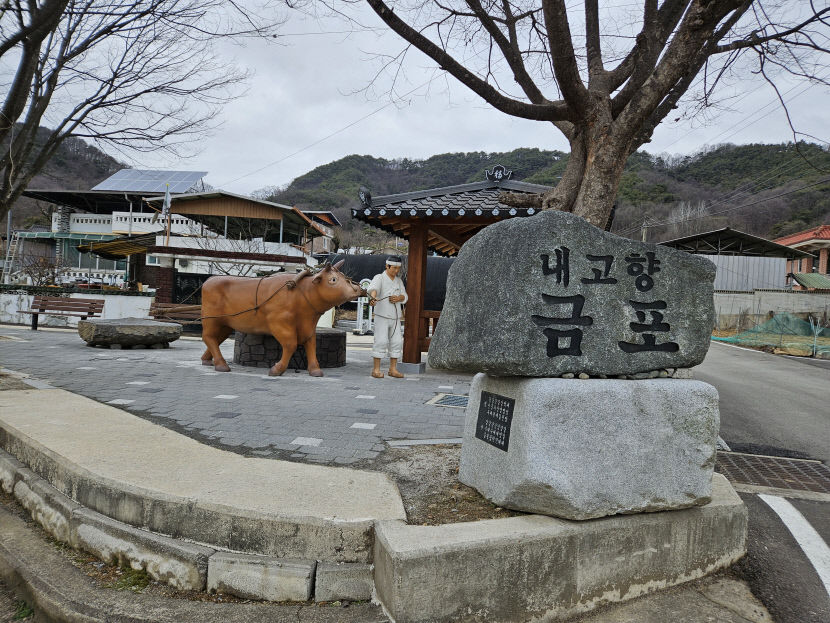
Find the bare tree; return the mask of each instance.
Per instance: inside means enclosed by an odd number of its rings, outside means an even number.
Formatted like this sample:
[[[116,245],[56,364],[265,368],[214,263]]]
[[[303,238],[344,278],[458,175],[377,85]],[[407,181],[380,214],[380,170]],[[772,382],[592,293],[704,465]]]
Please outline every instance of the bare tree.
[[[262,36],[273,33],[276,23],[262,24],[235,0],[6,0],[0,4],[0,66],[17,66],[12,80],[2,85],[5,97],[0,113],[0,218],[65,140],[73,136],[129,153],[164,149],[175,153],[200,138],[215,125],[220,106],[237,96],[246,74],[217,60],[212,47],[218,37]],[[36,135],[41,125],[50,128],[45,139]]]
[[[559,185],[547,193],[530,197],[505,193],[503,200],[513,205],[527,205],[571,211],[602,227],[609,217],[627,157],[649,140],[654,130],[679,105],[684,94],[697,94],[689,103],[691,113],[713,103],[713,93],[748,69],[743,59],[754,62],[755,72],[771,80],[776,70],[827,84],[821,74],[823,57],[828,51],[828,21],[830,9],[808,2],[762,0],[642,0],[639,12],[625,5],[601,10],[599,0],[585,0],[583,9],[562,0],[365,0],[383,22],[406,42],[406,49],[387,61],[395,76],[409,48],[420,50],[443,70],[497,109],[509,115],[554,124],[570,142],[571,155]],[[343,0],[322,3],[340,15],[364,0]]]
[[[43,255],[27,255],[22,258],[20,273],[30,279],[32,285],[39,286],[55,284],[59,283],[61,275],[68,267],[59,259],[54,257]]]

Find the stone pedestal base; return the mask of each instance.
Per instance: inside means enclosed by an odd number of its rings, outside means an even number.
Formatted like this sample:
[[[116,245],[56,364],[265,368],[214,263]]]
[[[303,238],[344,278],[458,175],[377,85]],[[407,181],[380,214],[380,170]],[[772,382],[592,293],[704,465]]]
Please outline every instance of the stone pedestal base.
[[[478,490],[493,503],[509,508],[577,520],[613,515],[684,508],[709,503],[719,423],[718,396],[714,387],[698,381],[671,379],[635,380],[576,380],[516,377],[492,377],[478,373],[471,386],[458,479]]]
[[[234,336],[235,341],[233,362],[240,365],[267,368],[271,367],[282,358],[282,346],[272,335],[261,335],[236,332]],[[316,332],[317,357],[321,368],[343,367],[346,363],[346,333],[343,329],[323,328],[317,327]],[[308,366],[307,357],[303,346],[298,346],[288,365],[288,369],[305,370]]]

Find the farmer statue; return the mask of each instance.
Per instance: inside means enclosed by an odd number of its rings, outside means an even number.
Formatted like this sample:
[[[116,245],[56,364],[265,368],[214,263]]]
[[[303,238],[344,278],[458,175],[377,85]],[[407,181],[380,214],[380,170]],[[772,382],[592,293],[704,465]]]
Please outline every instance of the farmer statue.
[[[402,262],[401,257],[393,255],[387,258],[384,272],[375,275],[367,289],[370,297],[370,305],[374,307],[374,333],[372,377],[383,378],[384,374],[380,371],[381,359],[388,356],[391,360],[388,372],[390,377],[401,378],[405,376],[397,370],[397,361],[401,357],[403,345],[402,318],[402,304],[407,302],[408,298],[403,282],[398,276]]]

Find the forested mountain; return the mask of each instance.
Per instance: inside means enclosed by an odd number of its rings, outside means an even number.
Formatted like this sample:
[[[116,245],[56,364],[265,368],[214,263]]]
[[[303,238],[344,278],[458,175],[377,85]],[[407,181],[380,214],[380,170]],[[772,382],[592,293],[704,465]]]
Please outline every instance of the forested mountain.
[[[727,226],[765,237],[777,237],[830,221],[830,151],[814,143],[773,145],[722,145],[687,156],[657,156],[640,151],[629,158],[618,195],[618,205],[613,230],[624,235],[640,237],[644,223],[648,240],[663,240]],[[332,209],[348,229],[364,229],[362,224],[351,220],[349,210],[357,205],[358,187],[367,186],[375,196],[484,180],[484,170],[500,163],[513,171],[513,179],[554,185],[566,166],[568,153],[522,148],[502,153],[471,152],[436,155],[425,160],[389,159],[352,155],[315,169],[293,181],[286,188],[270,188],[259,191],[258,196],[308,209]]]
[[[80,139],[70,138],[62,143],[42,171],[28,184],[28,188],[55,190],[59,189],[78,190],[87,190],[120,169],[128,166],[120,162],[93,146]],[[12,211],[12,219],[15,227],[24,227],[34,223],[47,225],[51,223],[49,215],[54,206],[22,197],[15,204]],[[43,141],[49,132],[48,128],[40,128],[35,141]]]

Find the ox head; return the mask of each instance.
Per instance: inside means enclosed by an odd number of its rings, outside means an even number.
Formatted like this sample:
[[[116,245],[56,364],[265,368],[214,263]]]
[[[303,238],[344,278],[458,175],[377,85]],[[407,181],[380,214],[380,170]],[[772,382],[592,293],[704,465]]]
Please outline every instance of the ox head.
[[[313,288],[323,301],[330,306],[336,306],[361,296],[364,292],[360,287],[345,276],[339,269],[346,260],[342,260],[333,265],[328,263],[312,278]]]

